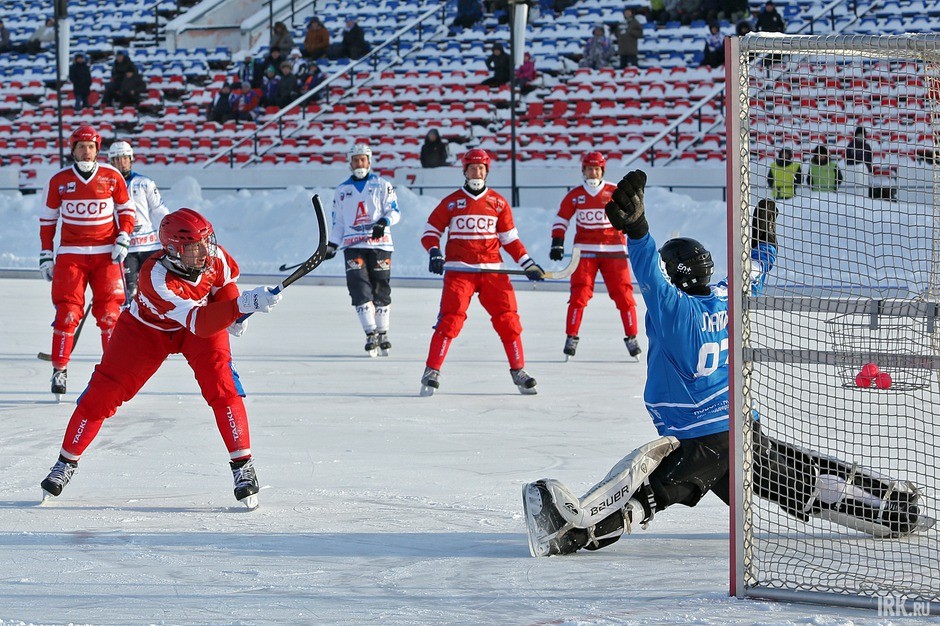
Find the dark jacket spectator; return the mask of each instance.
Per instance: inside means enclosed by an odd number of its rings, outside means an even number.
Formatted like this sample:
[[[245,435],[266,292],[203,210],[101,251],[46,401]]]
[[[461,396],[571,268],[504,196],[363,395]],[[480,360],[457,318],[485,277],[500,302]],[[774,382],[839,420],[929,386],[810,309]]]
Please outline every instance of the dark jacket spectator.
[[[762,32],[785,32],[785,23],[781,15],[777,11],[773,2],[768,1],[756,20],[756,30]]]
[[[485,60],[486,67],[493,72],[492,76],[482,81],[482,85],[493,86],[498,86],[509,83],[511,79],[512,62],[509,56],[504,50],[500,43],[493,44],[492,53]]]
[[[120,50],[116,52],[115,59],[112,65],[112,71],[111,78],[105,89],[102,100],[102,106],[111,106],[120,90],[122,84],[127,75],[127,71],[136,70],[136,67],[125,51]]]
[[[536,88],[530,84],[536,79],[537,75],[535,64],[529,52],[525,52],[523,61],[516,70],[516,80],[521,92],[526,93]]]
[[[340,50],[340,58],[345,57],[351,59],[359,59],[370,51],[371,47],[366,40],[363,29],[358,24],[356,18],[348,18],[346,22],[346,26],[343,33]]]
[[[723,67],[724,63],[724,42],[725,36],[720,30],[720,26],[715,23],[709,24],[709,32],[705,40],[703,55],[702,65],[713,68]]]
[[[433,168],[446,166],[448,163],[448,155],[447,146],[442,140],[439,133],[436,129],[430,129],[427,134],[421,149],[421,163],[423,168]]]
[[[69,79],[72,84],[75,101],[75,110],[79,111],[89,106],[88,100],[90,95],[92,80],[90,69],[82,53],[77,53],[74,58],[74,62],[70,65],[68,75]]]
[[[788,148],[782,148],[779,152],[777,158],[771,166],[767,176],[767,181],[775,199],[784,200],[793,198],[796,194],[797,187],[802,183],[802,175],[800,163],[793,160],[793,151]]]
[[[858,164],[864,164],[870,174],[872,170],[873,152],[871,145],[866,141],[866,132],[864,128],[860,126],[855,129],[853,138],[849,143],[846,149],[845,158],[845,166],[854,166]]]
[[[586,41],[584,50],[580,65],[584,67],[599,69],[612,66],[611,62],[613,51],[612,43],[605,33],[605,28],[603,24],[598,24],[594,27],[592,36]]]
[[[754,29],[751,21],[747,19],[743,19],[736,23],[735,31],[737,36],[742,37],[747,34],[754,31]]]
[[[135,66],[127,70],[127,71],[115,98],[115,103],[124,106],[130,106],[137,107],[147,91],[147,86],[145,81]]]
[[[262,106],[272,106],[276,105],[276,98],[277,90],[280,78],[273,66],[268,66],[262,79],[261,96],[261,102]]]
[[[463,28],[463,29],[470,28],[476,24],[483,16],[483,8],[480,0],[457,0],[457,13],[452,25],[452,29]]]
[[[5,26],[2,20],[0,20],[0,53],[8,52],[12,50],[12,48],[9,30]]]
[[[312,59],[319,59],[325,55],[329,46],[330,40],[329,32],[318,17],[313,17],[308,24],[307,31],[306,31],[302,53],[305,58]]]
[[[276,73],[282,62],[288,58],[287,54],[282,54],[279,48],[272,48],[264,59],[261,66],[261,79],[262,79],[269,66],[275,68]]]
[[[286,57],[294,46],[294,41],[287,26],[283,22],[279,21],[273,24],[269,49],[279,49],[282,55]]]
[[[807,183],[813,191],[831,192],[836,191],[843,181],[843,176],[839,167],[830,157],[828,149],[822,145],[818,145],[813,150],[808,170]]]
[[[323,82],[326,78],[325,74],[316,63],[311,63],[305,72],[300,78],[301,84],[301,92],[305,93],[314,89]],[[322,96],[322,91],[312,98],[318,101]]]
[[[208,121],[223,123],[232,118],[232,109],[231,88],[228,83],[224,83],[215,97],[208,107],[207,117]]]
[[[239,84],[246,81],[253,89],[260,89],[265,66],[262,60],[254,57],[246,51],[243,56],[241,64],[237,68],[237,75],[235,82]]]
[[[281,75],[275,90],[274,103],[279,107],[283,108],[287,106],[300,95],[300,83],[297,76],[293,73],[292,64],[288,61],[283,61],[280,68]]]
[[[619,31],[617,39],[620,58],[620,65],[622,69],[628,66],[638,66],[638,42],[643,36],[643,25],[636,17],[633,8],[628,7],[624,9],[625,24]]]

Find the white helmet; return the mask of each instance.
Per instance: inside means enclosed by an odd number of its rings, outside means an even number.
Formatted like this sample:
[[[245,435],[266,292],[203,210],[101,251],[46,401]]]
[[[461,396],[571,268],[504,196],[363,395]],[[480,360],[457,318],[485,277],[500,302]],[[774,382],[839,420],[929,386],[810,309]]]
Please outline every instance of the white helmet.
[[[367,156],[369,160],[369,167],[365,168],[353,168],[352,173],[355,178],[365,178],[368,174],[371,168],[372,150],[367,144],[361,143],[355,143],[348,152],[348,160],[351,161],[354,156]]]
[[[133,158],[133,151],[131,145],[125,141],[115,141],[109,146],[108,156],[109,160],[114,160],[115,158],[125,156]]]

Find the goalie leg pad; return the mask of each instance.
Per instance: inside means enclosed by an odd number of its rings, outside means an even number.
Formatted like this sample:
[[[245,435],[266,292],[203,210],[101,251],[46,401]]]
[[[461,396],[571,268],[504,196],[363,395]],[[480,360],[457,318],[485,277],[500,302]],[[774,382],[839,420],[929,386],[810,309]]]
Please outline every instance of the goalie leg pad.
[[[636,491],[642,486],[652,472],[657,468],[664,458],[679,447],[679,441],[673,437],[665,436],[646,444],[635,450],[616,464],[610,471],[605,478],[591,488],[580,500],[580,510],[578,514],[571,513],[565,517],[574,525],[583,528],[596,525],[610,515],[612,511],[623,508]]]

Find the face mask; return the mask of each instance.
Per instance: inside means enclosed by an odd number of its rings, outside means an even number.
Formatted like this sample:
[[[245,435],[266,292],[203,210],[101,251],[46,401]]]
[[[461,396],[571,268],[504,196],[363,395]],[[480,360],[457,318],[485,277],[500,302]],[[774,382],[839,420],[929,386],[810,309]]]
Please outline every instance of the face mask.
[[[97,164],[95,161],[80,161],[75,163],[77,169],[83,173],[88,173],[92,172],[95,168]]]
[[[466,186],[471,190],[476,192],[482,190],[485,186],[485,179],[467,179]]]
[[[368,174],[370,170],[369,168],[355,168],[357,169],[352,169],[352,173],[355,178],[360,179],[365,178]]]
[[[588,187],[595,188],[599,187],[602,183],[602,179],[594,179],[584,178],[583,180]]]

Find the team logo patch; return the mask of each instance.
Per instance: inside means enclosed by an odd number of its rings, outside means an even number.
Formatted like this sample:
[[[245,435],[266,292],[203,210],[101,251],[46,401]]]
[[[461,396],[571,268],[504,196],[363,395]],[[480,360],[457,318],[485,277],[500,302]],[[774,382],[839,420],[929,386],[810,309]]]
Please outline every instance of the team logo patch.
[[[452,201],[448,203],[447,208],[449,211],[453,211],[456,207],[455,202]]]
[[[69,181],[66,186],[66,193],[70,193],[75,191],[76,189],[76,183],[73,181]]]
[[[457,208],[460,209],[466,208],[466,200],[464,199],[459,199],[457,202]]]
[[[391,259],[377,259],[377,268],[381,271],[390,271],[391,267]]]

